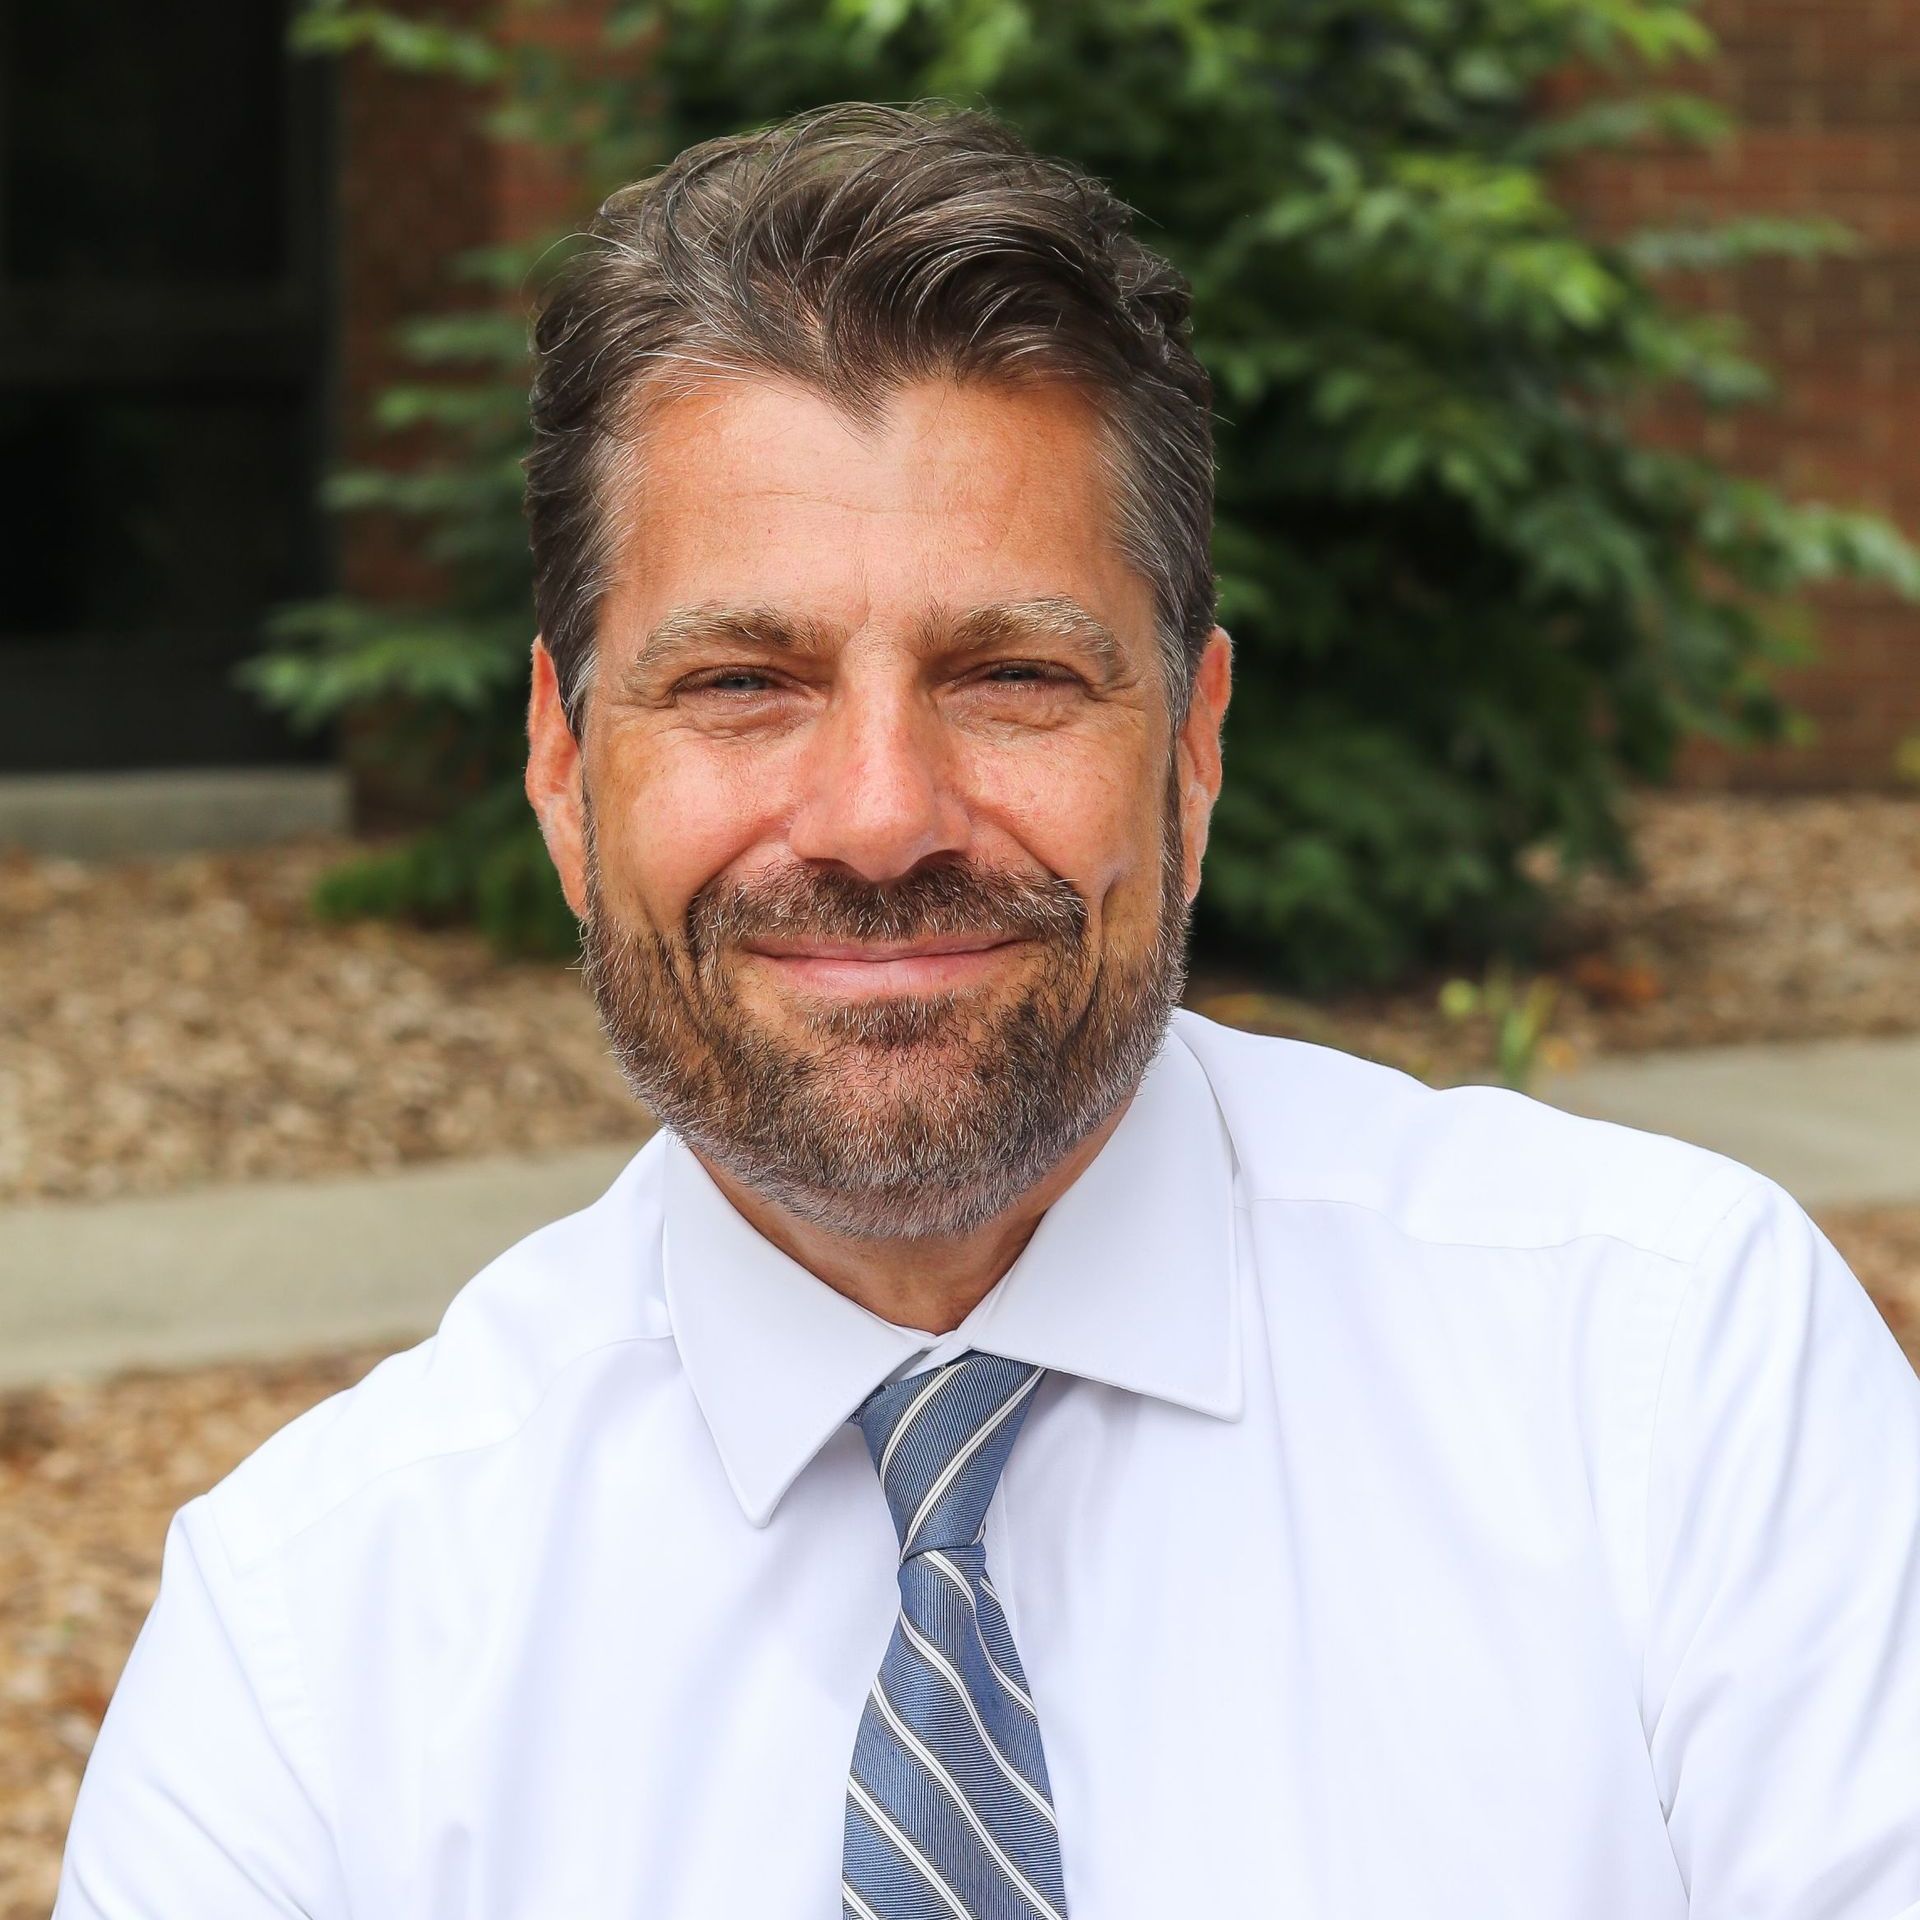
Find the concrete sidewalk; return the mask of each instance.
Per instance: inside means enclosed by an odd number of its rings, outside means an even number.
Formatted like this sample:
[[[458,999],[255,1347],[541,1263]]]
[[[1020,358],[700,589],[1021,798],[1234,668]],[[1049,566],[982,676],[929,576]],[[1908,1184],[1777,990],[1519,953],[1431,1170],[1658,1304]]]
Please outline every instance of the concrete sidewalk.
[[[64,1374],[88,1375],[134,1366],[178,1366],[225,1359],[276,1358],[352,1345],[410,1341],[430,1332],[458,1287],[516,1239],[598,1197],[638,1147],[587,1147],[551,1156],[455,1162],[394,1173],[309,1182],[210,1187],[152,1198],[0,1209],[0,1388]]]
[[[524,1233],[596,1198],[638,1143],[545,1156],[459,1163],[359,1178],[204,1189],[156,1198],[0,1209],[0,1385],[142,1365],[172,1366],[412,1339],[431,1331],[447,1301],[472,1274]],[[1567,1109],[1703,1143],[1772,1175],[1810,1209],[1920,1202],[1920,1038],[1719,1049],[1614,1060],[1545,1083],[1542,1096]]]
[[[306,834],[344,835],[352,817],[349,778],[344,766],[319,765],[0,776],[0,847],[95,860],[264,845]]]
[[[1807,1209],[1920,1203],[1920,1036],[1731,1047],[1616,1058],[1564,1076],[1546,1077],[1536,1090],[1541,1098],[1571,1111],[1695,1142],[1735,1158],[1774,1178]]]

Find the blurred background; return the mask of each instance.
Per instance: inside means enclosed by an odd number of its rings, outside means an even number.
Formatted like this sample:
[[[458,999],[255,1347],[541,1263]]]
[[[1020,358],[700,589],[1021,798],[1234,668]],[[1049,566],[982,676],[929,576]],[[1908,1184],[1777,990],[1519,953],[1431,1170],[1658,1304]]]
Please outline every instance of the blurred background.
[[[1483,1080],[1720,1148],[1779,1178],[1846,1253],[1910,1354],[1920,1355],[1920,555],[1920,0],[558,0],[386,6],[270,0],[0,0],[0,1920],[45,1913],[84,1756],[156,1581],[166,1517],[285,1421],[427,1331],[458,1284],[520,1233],[593,1197],[647,1133],[601,1046],[566,915],[518,788],[530,610],[519,500],[528,302],[604,194],[695,140],[840,98],[981,102],[1114,184],[1192,281],[1221,444],[1217,566],[1239,674],[1189,1000],[1212,1017],[1370,1055],[1438,1083]]]

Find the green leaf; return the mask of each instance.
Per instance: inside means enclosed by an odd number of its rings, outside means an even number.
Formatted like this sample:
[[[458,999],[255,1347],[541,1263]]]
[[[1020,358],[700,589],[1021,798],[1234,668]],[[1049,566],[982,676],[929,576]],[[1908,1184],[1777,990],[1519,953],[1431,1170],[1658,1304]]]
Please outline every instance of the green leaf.
[[[379,6],[309,5],[295,17],[291,30],[291,43],[297,52],[335,56],[364,48],[401,71],[442,75],[478,86],[498,80],[507,63],[503,50],[484,35],[439,19],[422,18]]]

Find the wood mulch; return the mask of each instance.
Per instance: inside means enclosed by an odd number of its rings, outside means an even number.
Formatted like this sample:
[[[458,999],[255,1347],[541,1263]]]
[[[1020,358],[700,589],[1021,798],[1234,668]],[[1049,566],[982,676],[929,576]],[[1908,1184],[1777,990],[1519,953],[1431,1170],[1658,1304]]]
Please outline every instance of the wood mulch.
[[[201,1183],[317,1177],[504,1152],[545,1150],[631,1136],[634,1108],[612,1064],[578,971],[557,964],[503,963],[470,931],[433,932],[381,922],[317,924],[305,905],[316,878],[348,849],[318,841],[265,850],[99,865],[0,854],[0,1202],[147,1194]]]
[[[1634,797],[1628,810],[1645,873],[1637,883],[1584,875],[1572,888],[1542,972],[1557,996],[1542,1064],[1565,1067],[1602,1056],[1715,1045],[1920,1032],[1920,796],[1871,794],[1814,796],[1648,792]],[[1482,1017],[1457,1023],[1440,1014],[1440,975],[1395,991],[1312,1002],[1262,992],[1248,980],[1196,980],[1193,1004],[1231,1023],[1317,1041],[1382,1060],[1435,1082],[1486,1077],[1493,1053],[1490,1023]]]

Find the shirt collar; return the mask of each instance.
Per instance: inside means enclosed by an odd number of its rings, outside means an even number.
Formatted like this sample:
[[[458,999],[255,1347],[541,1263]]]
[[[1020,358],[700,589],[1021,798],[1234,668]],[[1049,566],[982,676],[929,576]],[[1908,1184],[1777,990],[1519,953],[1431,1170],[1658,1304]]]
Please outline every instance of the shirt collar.
[[[1243,1411],[1234,1261],[1232,1146],[1203,1068],[1172,1029],[1121,1120],[1093,1162],[1046,1213],[1015,1263],[962,1323],[963,1344],[1231,1419]],[[925,1343],[925,1336],[887,1321],[834,1290],[767,1241],[737,1212],[682,1140],[665,1142],[663,1266],[666,1301],[681,1360],[738,1501],[752,1525],[765,1526],[793,1480],[872,1389]]]

